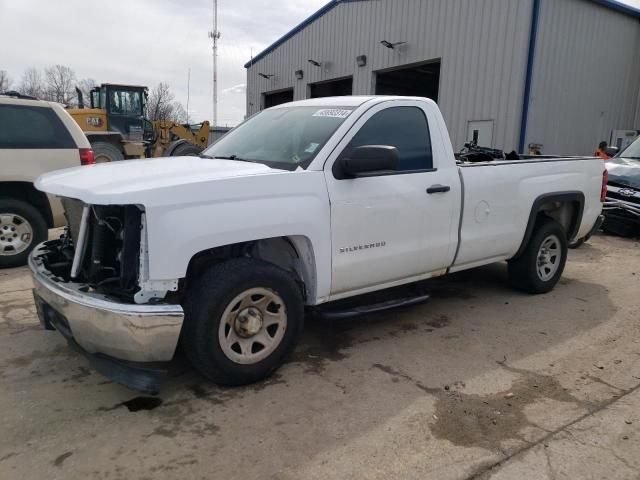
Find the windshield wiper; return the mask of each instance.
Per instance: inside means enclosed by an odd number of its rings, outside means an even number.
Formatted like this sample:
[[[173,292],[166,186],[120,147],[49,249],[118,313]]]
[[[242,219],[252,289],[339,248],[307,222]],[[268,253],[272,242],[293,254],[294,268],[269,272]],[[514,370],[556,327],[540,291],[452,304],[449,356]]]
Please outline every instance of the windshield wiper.
[[[253,163],[257,163],[256,160],[241,158],[234,154],[227,156],[219,156],[217,155],[211,158],[217,159],[221,159],[237,161],[249,162]]]

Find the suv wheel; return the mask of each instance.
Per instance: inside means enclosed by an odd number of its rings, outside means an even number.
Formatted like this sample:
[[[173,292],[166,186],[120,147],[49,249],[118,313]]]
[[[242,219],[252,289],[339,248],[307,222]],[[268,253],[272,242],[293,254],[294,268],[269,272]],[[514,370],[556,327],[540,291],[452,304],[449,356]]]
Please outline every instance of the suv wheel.
[[[35,246],[47,239],[48,231],[46,222],[42,214],[30,204],[20,200],[0,198],[0,268],[15,267],[26,264],[28,256]]]
[[[258,381],[267,377],[279,367],[293,349],[303,326],[304,308],[300,289],[291,274],[271,264],[253,259],[244,258],[229,260],[213,266],[196,280],[188,289],[185,304],[185,321],[181,338],[182,347],[191,364],[206,377],[221,385],[242,385]]]
[[[524,252],[519,258],[509,261],[508,270],[510,283],[516,288],[532,294],[546,293],[553,289],[563,272],[567,257],[568,246],[565,231],[559,223],[549,218],[542,217],[537,221],[535,229]]]

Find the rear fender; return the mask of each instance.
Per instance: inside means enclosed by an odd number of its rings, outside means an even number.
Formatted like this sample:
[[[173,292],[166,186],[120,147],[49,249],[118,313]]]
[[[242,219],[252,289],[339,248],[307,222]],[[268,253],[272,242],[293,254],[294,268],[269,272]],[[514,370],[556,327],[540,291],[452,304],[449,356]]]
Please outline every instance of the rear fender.
[[[568,240],[574,239],[581,225],[584,208],[585,200],[584,194],[579,191],[569,191],[567,192],[557,192],[541,195],[533,202],[524,236],[520,246],[516,254],[512,259],[517,259],[523,254],[530,240],[535,228],[539,215],[545,215],[559,222],[564,227]]]

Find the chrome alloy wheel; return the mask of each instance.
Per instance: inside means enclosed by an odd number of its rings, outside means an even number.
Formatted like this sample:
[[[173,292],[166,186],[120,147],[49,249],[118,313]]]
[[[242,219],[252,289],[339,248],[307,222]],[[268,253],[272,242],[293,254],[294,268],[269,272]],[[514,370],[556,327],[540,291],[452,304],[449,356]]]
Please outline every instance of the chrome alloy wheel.
[[[557,272],[561,262],[561,244],[559,238],[554,235],[550,235],[545,238],[541,245],[537,255],[537,272],[539,279],[545,282],[550,280]]]
[[[0,213],[0,256],[11,256],[19,254],[29,248],[33,240],[33,229],[30,223],[22,216],[12,213]]]
[[[225,356],[235,363],[248,365],[257,363],[271,355],[281,343],[287,327],[287,314],[284,302],[277,292],[264,288],[253,288],[244,291],[235,297],[228,305],[222,315],[218,335],[218,340]]]

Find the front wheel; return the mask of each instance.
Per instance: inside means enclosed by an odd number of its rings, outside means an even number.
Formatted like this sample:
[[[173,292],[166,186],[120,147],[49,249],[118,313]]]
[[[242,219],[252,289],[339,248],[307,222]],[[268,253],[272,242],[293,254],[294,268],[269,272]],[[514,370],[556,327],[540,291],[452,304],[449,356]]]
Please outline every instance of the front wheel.
[[[508,270],[510,283],[517,289],[534,294],[546,293],[553,289],[561,276],[563,272],[567,257],[568,242],[563,227],[553,219],[541,217],[537,222],[535,229],[523,254],[516,259],[509,261]]]
[[[182,347],[191,364],[206,377],[221,385],[242,385],[258,381],[267,377],[279,367],[293,349],[303,327],[304,309],[300,288],[291,274],[271,264],[258,260],[244,258],[228,260],[213,266],[203,274],[188,288],[185,304],[185,321],[182,334]]]

